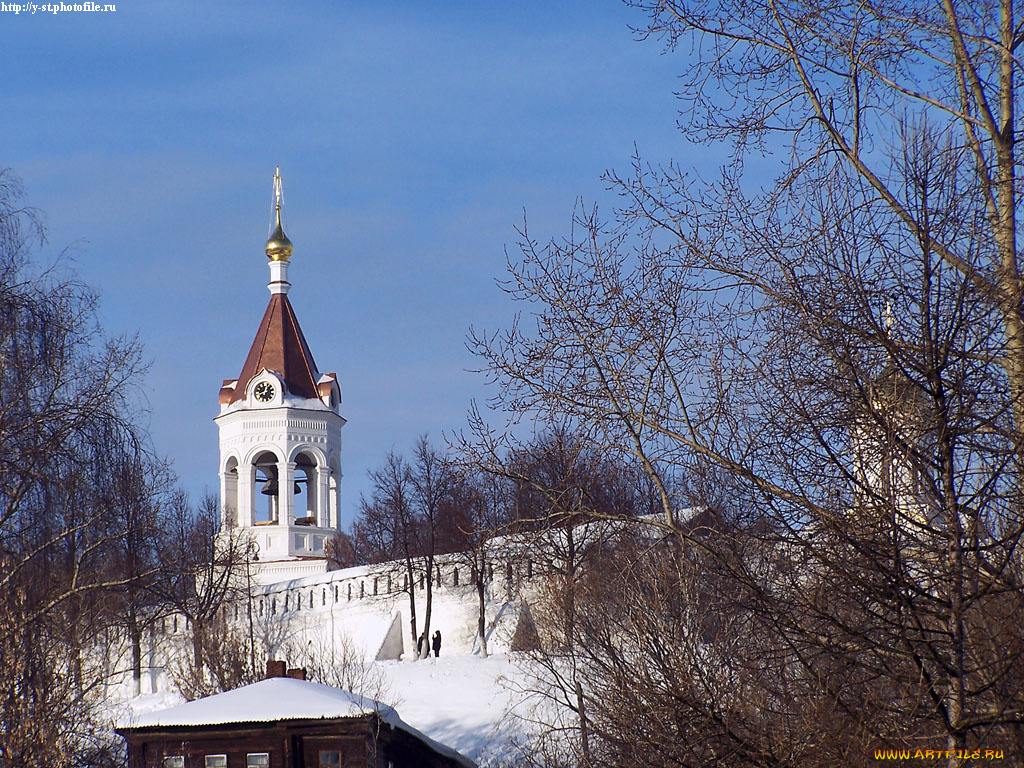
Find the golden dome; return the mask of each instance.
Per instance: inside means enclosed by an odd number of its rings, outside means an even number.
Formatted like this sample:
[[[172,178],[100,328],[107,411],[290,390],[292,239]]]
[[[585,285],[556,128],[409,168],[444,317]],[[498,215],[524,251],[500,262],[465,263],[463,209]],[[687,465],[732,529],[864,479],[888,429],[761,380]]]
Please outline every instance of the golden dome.
[[[289,260],[293,252],[293,244],[284,233],[281,221],[280,212],[280,206],[276,206],[276,223],[275,228],[267,242],[265,248],[266,256],[273,261],[285,261]]]
[[[282,180],[280,174],[279,166],[277,165],[273,179],[274,186],[275,227],[266,244],[265,251],[269,259],[273,261],[288,261],[293,253],[293,245],[284,233],[281,218],[282,196]]]

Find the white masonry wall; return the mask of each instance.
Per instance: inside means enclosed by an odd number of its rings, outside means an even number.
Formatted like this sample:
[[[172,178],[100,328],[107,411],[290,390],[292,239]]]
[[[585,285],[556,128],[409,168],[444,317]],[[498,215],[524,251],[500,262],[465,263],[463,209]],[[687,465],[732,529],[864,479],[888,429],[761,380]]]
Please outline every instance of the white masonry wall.
[[[366,662],[395,659],[414,660],[416,649],[411,637],[409,596],[403,589],[399,562],[374,566],[362,566],[326,572],[269,585],[252,584],[251,604],[244,599],[222,607],[222,617],[231,629],[244,635],[248,630],[248,612],[251,606],[255,641],[267,654],[301,666],[304,654],[314,655],[321,663]],[[129,647],[123,639],[112,641],[104,654],[112,660],[106,698],[123,701],[139,693],[150,694],[174,691],[172,669],[192,653],[190,628],[184,617],[171,615],[161,619],[143,638],[143,674],[140,692],[133,691]],[[478,597],[466,559],[453,555],[437,556],[433,590],[430,635],[439,630],[442,636],[441,656],[479,654],[477,638]],[[535,598],[543,581],[541,564],[495,556],[491,561],[485,596],[488,653],[507,653],[525,604]],[[417,633],[423,633],[426,593],[416,581]],[[459,585],[455,586],[455,570],[459,571]]]

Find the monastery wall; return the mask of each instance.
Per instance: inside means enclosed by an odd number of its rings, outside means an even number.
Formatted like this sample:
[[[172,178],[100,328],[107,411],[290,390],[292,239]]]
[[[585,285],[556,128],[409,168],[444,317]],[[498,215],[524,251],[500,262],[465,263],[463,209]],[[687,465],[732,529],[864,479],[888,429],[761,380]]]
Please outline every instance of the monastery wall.
[[[238,599],[221,608],[214,630],[243,639],[251,631],[259,655],[282,659],[301,667],[312,656],[322,665],[393,660],[412,660],[416,654],[411,635],[410,598],[405,590],[404,563],[396,562],[331,571],[262,586],[253,580],[250,599]],[[464,556],[445,555],[436,557],[429,633],[442,632],[441,655],[471,655],[480,652],[477,635],[479,598]],[[522,617],[530,615],[522,607],[535,598],[540,584],[540,568],[528,561],[494,557],[489,563],[485,592],[485,618],[488,653],[507,653]],[[149,694],[175,690],[173,669],[192,656],[191,626],[183,615],[169,615],[156,622],[143,638],[143,674],[139,693]],[[129,648],[122,640],[105,648],[112,683],[107,694],[119,700],[133,696]],[[414,587],[418,634],[423,632],[426,609],[426,584],[418,570]]]
[[[415,652],[411,639],[411,608],[401,561],[374,566],[363,566],[316,574],[263,587],[254,594],[255,622],[271,632],[265,637],[269,650],[281,650],[300,641],[329,646],[350,641],[363,661],[409,658]],[[439,630],[442,636],[442,654],[465,655],[477,652],[478,596],[465,560],[451,556],[435,558],[430,633]],[[488,650],[506,651],[515,627],[509,620],[530,579],[514,570],[510,581],[507,562],[495,570],[490,566],[485,593]],[[414,588],[418,632],[422,632],[426,615],[426,576],[418,571]]]

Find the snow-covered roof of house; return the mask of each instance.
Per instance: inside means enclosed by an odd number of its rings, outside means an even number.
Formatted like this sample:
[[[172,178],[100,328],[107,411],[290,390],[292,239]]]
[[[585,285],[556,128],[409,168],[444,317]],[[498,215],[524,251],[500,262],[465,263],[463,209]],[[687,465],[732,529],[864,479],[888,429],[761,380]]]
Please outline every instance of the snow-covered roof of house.
[[[340,689],[314,682],[290,678],[274,677],[246,686],[165,709],[134,716],[130,721],[118,724],[120,730],[156,727],[193,727],[247,723],[263,723],[304,719],[311,720],[360,717],[374,714],[389,725],[407,732],[421,740],[437,752],[451,758],[468,767],[474,767],[474,763],[454,750],[432,740],[402,720],[395,709],[383,703]]]
[[[356,717],[377,713],[382,719],[394,725],[399,720],[396,712],[386,705],[344,690],[313,682],[280,677],[268,679],[246,686],[165,709],[139,715],[130,724],[126,723],[123,727],[179,726],[196,726],[237,723],[268,722],[296,719],[316,719]]]

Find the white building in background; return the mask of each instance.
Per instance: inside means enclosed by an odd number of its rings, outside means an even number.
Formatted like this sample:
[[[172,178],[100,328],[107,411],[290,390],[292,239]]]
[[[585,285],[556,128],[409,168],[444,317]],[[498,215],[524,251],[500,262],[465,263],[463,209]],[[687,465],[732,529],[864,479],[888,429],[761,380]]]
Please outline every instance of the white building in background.
[[[239,376],[224,381],[219,394],[219,467],[221,498],[221,536],[246,538],[251,544],[244,577],[249,597],[221,606],[217,631],[248,637],[269,658],[279,657],[300,665],[313,656],[321,663],[366,662],[416,658],[408,580],[397,563],[334,569],[324,547],[340,531],[341,431],[346,421],[340,414],[341,393],[336,373],[320,373],[289,300],[288,270],[293,249],[281,223],[281,179],[275,172],[275,227],[265,247],[270,269],[270,300]],[[430,632],[442,632],[441,655],[467,655],[478,651],[479,599],[468,558],[456,554],[436,556],[432,575],[418,567],[413,586],[418,633],[423,631],[427,577],[432,581],[432,612]],[[485,632],[489,652],[505,653],[530,631],[533,622],[522,598],[544,567],[521,556],[521,547],[505,539],[492,540],[485,589]],[[145,641],[141,691],[132,690],[130,671],[109,675],[118,698],[174,690],[174,672],[191,654],[191,629],[185,617],[170,615],[157,621]],[[131,669],[122,658],[131,651],[122,640],[112,640],[107,647],[108,668]]]
[[[251,560],[252,606],[257,632],[272,653],[301,646],[331,651],[338,645],[366,660],[395,659],[412,654],[410,602],[404,578],[398,568],[385,565],[332,570],[324,546],[340,529],[341,431],[346,422],[340,414],[341,394],[336,373],[320,373],[289,300],[288,270],[294,247],[284,232],[281,217],[281,176],[274,172],[274,229],[265,247],[270,269],[270,300],[238,378],[225,380],[219,392],[220,413],[215,419],[219,429],[222,536],[243,536],[253,543]],[[477,645],[478,598],[464,557],[438,556],[432,580],[433,594],[431,632],[441,629],[445,653],[471,653]],[[502,558],[496,579],[489,580],[487,595],[490,642],[502,650],[515,631],[516,570]],[[414,588],[419,626],[425,614],[425,577],[420,573]],[[238,606],[230,606],[228,620],[238,621]],[[532,564],[523,567],[522,579],[533,575]]]
[[[294,247],[283,231],[281,216],[281,176],[274,173],[276,225],[265,248],[270,270],[270,300],[238,378],[225,380],[219,393],[220,413],[215,419],[219,429],[222,532],[242,533],[254,543],[256,582],[266,584],[326,571],[325,543],[340,530],[341,430],[346,421],[340,414],[341,393],[336,374],[319,372],[287,295],[291,286],[286,276]]]

